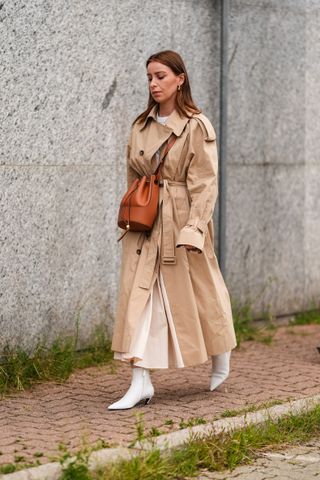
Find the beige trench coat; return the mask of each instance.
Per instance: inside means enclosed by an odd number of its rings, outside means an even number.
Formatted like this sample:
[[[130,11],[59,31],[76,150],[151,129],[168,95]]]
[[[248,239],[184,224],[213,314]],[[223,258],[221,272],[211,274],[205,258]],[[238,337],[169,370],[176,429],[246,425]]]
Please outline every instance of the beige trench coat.
[[[166,158],[162,170],[163,186],[160,190],[158,215],[149,238],[139,232],[129,232],[123,237],[120,283],[112,345],[114,351],[127,353],[160,267],[163,276],[181,352],[185,366],[195,365],[207,361],[209,355],[216,355],[233,349],[236,345],[229,295],[220,271],[214,250],[214,233],[212,216],[218,191],[217,180],[218,163],[215,132],[209,120],[202,114],[193,115],[192,119],[182,118],[175,110],[169,117],[166,126],[156,122],[156,108],[155,106],[144,123],[135,123],[132,128],[131,135],[127,148],[127,181],[128,187],[134,179],[154,172],[152,160],[156,152],[173,133],[178,137]],[[186,250],[181,244],[190,244],[200,249],[201,253]]]

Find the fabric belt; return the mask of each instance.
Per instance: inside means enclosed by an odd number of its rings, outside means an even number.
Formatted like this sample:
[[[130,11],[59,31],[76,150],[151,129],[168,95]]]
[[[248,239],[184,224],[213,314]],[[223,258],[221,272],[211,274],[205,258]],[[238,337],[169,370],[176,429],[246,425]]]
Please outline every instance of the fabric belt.
[[[143,267],[143,278],[140,280],[139,287],[150,289],[153,274],[156,266],[157,256],[158,242],[162,233],[162,251],[160,251],[160,259],[162,264],[171,265],[176,265],[174,233],[173,208],[172,199],[170,189],[171,186],[187,187],[186,182],[169,180],[170,179],[161,179],[159,185],[162,189],[162,199],[160,190],[160,194],[159,209],[162,205],[162,222],[158,221],[157,225],[150,238],[148,252]]]
[[[186,188],[186,182],[182,182],[165,179],[160,180],[160,187],[163,187],[162,217],[162,229],[163,236],[162,241],[161,264],[176,264],[175,248],[174,235],[174,229],[173,210],[172,199],[170,190],[170,186],[181,186]]]

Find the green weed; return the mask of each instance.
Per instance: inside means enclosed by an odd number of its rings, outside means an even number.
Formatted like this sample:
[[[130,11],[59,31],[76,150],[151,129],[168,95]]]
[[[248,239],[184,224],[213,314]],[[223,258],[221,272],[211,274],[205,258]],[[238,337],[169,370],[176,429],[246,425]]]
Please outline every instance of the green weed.
[[[301,325],[316,324],[320,324],[320,311],[318,308],[314,308],[314,309],[296,314],[292,320],[290,321],[290,325]]]
[[[17,463],[25,461],[25,457],[20,455],[15,455],[14,458],[15,463]]]
[[[35,382],[51,380],[64,381],[68,378],[73,370],[90,366],[107,363],[112,360],[111,342],[108,338],[104,328],[99,326],[93,332],[89,341],[89,347],[78,351],[78,333],[75,337],[57,338],[50,347],[46,347],[43,342],[38,342],[31,356],[19,347],[14,349],[6,345],[3,350],[0,359],[0,393],[4,393],[15,390],[23,390],[32,386]]]
[[[166,421],[165,419],[164,425],[167,426],[172,426],[174,423],[175,422],[171,419],[167,419]]]
[[[61,456],[59,460],[62,467],[62,473],[61,480],[91,480],[92,477],[89,471],[88,464],[89,457],[91,450],[87,448],[84,448],[75,454],[71,454],[67,449],[67,448],[64,444],[60,444],[59,449],[61,452]]]
[[[135,446],[137,442],[139,442],[145,439],[146,439],[145,429],[144,424],[144,420],[143,413],[136,413],[135,416],[136,417],[135,424],[136,434],[134,439],[130,442],[129,447],[130,448]]]
[[[258,341],[270,345],[272,342],[276,328],[273,316],[268,312],[264,313],[261,318],[264,324],[261,328],[258,324],[252,311],[252,307],[250,302],[241,305],[233,299],[232,306],[234,324],[238,347],[242,341]]]
[[[89,471],[88,464],[91,452],[98,447],[85,446],[78,452],[73,454],[68,451],[66,445],[59,444],[60,455],[59,459],[63,472],[60,480],[170,480],[196,476],[204,469],[211,471],[231,470],[240,465],[252,462],[258,455],[262,451],[281,448],[290,444],[301,444],[320,434],[320,404],[311,411],[297,415],[289,414],[277,420],[268,419],[264,424],[248,426],[241,430],[212,434],[204,438],[199,435],[192,435],[183,447],[161,454],[160,450],[143,451],[137,456],[128,461],[123,460],[110,464],[105,468],[95,472]],[[0,473],[11,473],[21,469],[21,464],[8,464],[0,467]],[[142,415],[137,415],[137,435],[141,440],[145,438],[143,420]]]
[[[3,474],[7,474],[19,471],[25,469],[35,467],[40,465],[41,464],[39,460],[38,460],[34,462],[24,462],[24,457],[20,456],[15,456],[15,463],[9,463],[1,465],[0,466],[0,473]]]
[[[204,418],[200,417],[193,417],[195,418],[191,418],[185,421],[182,418],[179,423],[179,427],[180,429],[184,429],[190,427],[196,426],[197,425],[206,424],[207,422]]]
[[[156,427],[152,427],[149,431],[149,436],[154,437],[156,437],[162,435],[164,432],[160,430]]]
[[[261,425],[248,426],[243,429],[202,438],[195,435],[186,443],[184,447],[163,455],[157,450],[150,452],[143,452],[138,456],[129,461],[121,461],[108,466],[96,479],[103,480],[111,479],[116,480],[166,480],[196,476],[203,468],[212,471],[219,471],[227,469],[233,469],[239,465],[252,462],[261,450],[280,448],[285,445],[304,442],[315,436],[320,434],[320,405],[312,411],[298,415],[289,414],[276,421],[270,419]]]
[[[36,452],[32,455],[37,458],[44,456],[42,455],[44,455],[43,452]]]
[[[272,406],[279,405],[285,402],[285,400],[280,400],[274,399],[276,400],[272,400],[256,405],[251,405],[242,409],[226,410],[220,415],[221,418],[225,418],[237,416],[246,414],[247,413],[255,412],[255,411],[272,407]]]
[[[234,324],[238,345],[244,340],[254,340],[254,336],[256,332],[256,328],[253,323],[254,319],[251,307],[251,305],[247,303],[241,306],[237,302],[233,301],[232,309],[233,313]]]
[[[232,298],[232,307],[234,323],[238,346],[240,346],[242,341],[258,341],[268,345],[272,343],[273,338],[276,328],[274,318],[270,312],[264,313],[259,319],[263,321],[263,327],[259,326],[258,320],[253,313],[252,307],[252,303],[248,301],[242,305]],[[310,310],[303,312],[297,313],[289,323],[290,326],[297,325],[320,324],[320,310],[314,301]],[[291,331],[290,333],[295,333]]]
[[[9,464],[4,464],[0,466],[0,473],[5,474],[7,474],[15,472],[17,469],[16,465],[11,463],[7,463]]]

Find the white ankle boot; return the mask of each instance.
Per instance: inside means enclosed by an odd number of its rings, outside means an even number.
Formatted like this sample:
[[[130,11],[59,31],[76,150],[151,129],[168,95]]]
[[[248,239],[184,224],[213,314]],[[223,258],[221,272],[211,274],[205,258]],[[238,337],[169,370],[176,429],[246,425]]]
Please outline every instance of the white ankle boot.
[[[152,384],[150,379],[149,370],[144,368],[138,367],[132,367],[132,379],[131,384],[129,389],[123,397],[118,401],[108,406],[108,409],[111,410],[128,409],[133,407],[142,400],[145,400],[145,404],[149,403],[154,394],[154,388]]]
[[[212,373],[210,385],[210,390],[212,391],[215,389],[225,381],[229,374],[229,368],[230,361],[231,351],[221,354],[212,356]]]

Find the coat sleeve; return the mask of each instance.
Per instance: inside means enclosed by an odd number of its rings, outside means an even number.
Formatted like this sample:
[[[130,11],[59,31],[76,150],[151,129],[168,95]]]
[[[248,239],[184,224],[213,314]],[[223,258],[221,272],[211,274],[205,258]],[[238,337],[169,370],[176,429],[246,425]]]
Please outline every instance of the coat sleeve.
[[[190,132],[190,144],[191,160],[188,168],[186,181],[189,194],[191,201],[189,217],[185,226],[180,231],[176,243],[177,247],[182,245],[189,244],[203,251],[205,237],[210,219],[212,218],[214,208],[218,192],[218,164],[216,140],[216,135],[213,127],[208,119],[201,114],[197,119],[197,123]]]

